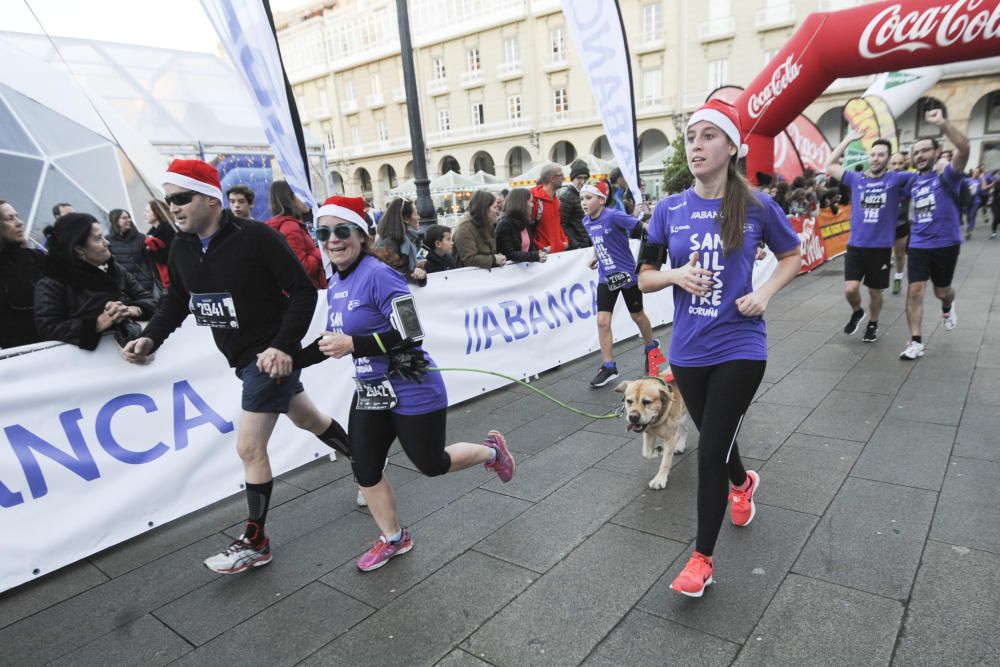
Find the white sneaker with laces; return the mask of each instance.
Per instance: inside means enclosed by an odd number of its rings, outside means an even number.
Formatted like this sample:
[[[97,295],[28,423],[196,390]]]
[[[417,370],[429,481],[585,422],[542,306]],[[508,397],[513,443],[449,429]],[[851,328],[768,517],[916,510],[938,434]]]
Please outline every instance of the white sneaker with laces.
[[[943,314],[943,323],[945,331],[950,331],[956,328],[957,324],[957,314],[955,305],[953,302],[951,308],[947,314]]]
[[[908,344],[904,351],[900,354],[900,358],[906,360],[914,360],[924,355],[925,346],[921,343],[911,340]]]

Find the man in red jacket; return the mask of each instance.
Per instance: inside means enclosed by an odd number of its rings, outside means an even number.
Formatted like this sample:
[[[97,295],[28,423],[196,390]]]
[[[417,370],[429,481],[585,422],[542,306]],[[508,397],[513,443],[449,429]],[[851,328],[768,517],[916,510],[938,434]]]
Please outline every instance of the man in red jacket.
[[[535,202],[532,211],[533,220],[536,221],[535,242],[539,249],[545,249],[551,253],[561,252],[567,249],[568,241],[561,223],[560,203],[555,194],[564,182],[563,167],[552,162],[544,164],[538,179],[538,185],[530,190]]]

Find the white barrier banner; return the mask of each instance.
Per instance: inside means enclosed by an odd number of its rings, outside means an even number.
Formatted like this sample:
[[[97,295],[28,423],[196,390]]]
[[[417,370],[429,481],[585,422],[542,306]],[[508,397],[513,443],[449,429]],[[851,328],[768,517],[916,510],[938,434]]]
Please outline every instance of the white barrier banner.
[[[111,338],[104,338],[94,353],[63,345],[0,360],[0,528],[8,537],[0,564],[0,592],[45,574],[240,491],[244,473],[235,449],[241,386],[209,335],[189,318],[145,367],[122,362]],[[491,271],[467,269],[431,275],[428,287],[414,289],[419,314],[427,336],[425,346],[439,367],[482,368],[523,378],[596,350],[596,272],[587,269],[588,249],[551,255],[547,263],[513,265]],[[331,359],[303,371],[302,381],[316,405],[344,424],[353,390],[353,367],[349,359]],[[276,476],[331,452],[314,437],[280,418],[269,452]],[[507,383],[502,379],[474,373],[448,372],[444,377],[452,405]],[[668,290],[645,296],[646,311],[655,327],[672,320],[672,296]],[[635,336],[636,329],[620,299],[612,322],[616,339]],[[321,293],[308,341],[320,333],[326,318],[325,299]],[[755,274],[755,286],[771,273],[774,261],[760,263]],[[594,398],[613,407],[617,397],[606,392]]]

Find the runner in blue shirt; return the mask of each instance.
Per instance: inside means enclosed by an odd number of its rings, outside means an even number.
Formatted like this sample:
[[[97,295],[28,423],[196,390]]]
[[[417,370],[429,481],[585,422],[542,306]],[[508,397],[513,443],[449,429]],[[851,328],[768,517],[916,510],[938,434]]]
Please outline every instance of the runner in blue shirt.
[[[911,186],[911,197],[914,207],[914,217],[909,250],[907,318],[912,338],[900,356],[903,360],[913,360],[923,356],[925,349],[921,336],[924,294],[927,280],[932,280],[935,296],[941,301],[943,325],[946,331],[953,330],[957,324],[957,314],[954,306],[955,290],[951,285],[961,246],[961,221],[958,203],[962,176],[969,154],[969,140],[944,117],[941,109],[930,109],[925,114],[926,120],[940,128],[955,147],[950,163],[940,159],[942,150],[936,138],[920,138],[914,144],[912,150],[914,165],[919,171]]]
[[[891,143],[883,138],[875,140],[870,149],[868,170],[865,174],[844,168],[839,161],[848,145],[861,137],[856,131],[851,131],[830,155],[826,164],[826,171],[851,189],[851,219],[850,234],[845,259],[845,296],[852,310],[851,318],[843,330],[845,334],[852,335],[857,332],[865,318],[860,288],[862,282],[869,288],[869,321],[862,340],[868,344],[877,341],[879,334],[878,322],[882,305],[882,291],[889,287],[892,252],[902,193],[906,192],[912,177],[907,173],[887,170],[892,149]]]
[[[694,113],[686,126],[686,159],[696,182],[692,188],[661,201],[653,213],[646,246],[640,257],[639,286],[645,293],[673,287],[674,308],[673,331],[669,354],[670,366],[690,414],[699,431],[697,512],[698,524],[695,552],[670,587],[689,597],[700,597],[712,580],[714,546],[729,502],[733,525],[748,526],[755,514],[754,495],[760,484],[760,474],[743,469],[736,440],[742,420],[763,378],[767,355],[766,329],[762,317],[772,296],[797,275],[801,265],[800,241],[781,209],[766,194],[753,192],[737,169],[738,158],[746,154],[736,109],[720,100],[711,100]],[[751,277],[759,242],[763,241],[779,258],[777,269],[764,284],[754,290]],[[670,266],[661,270],[665,258]]]
[[[642,295],[637,284],[636,263],[629,244],[629,238],[642,233],[643,225],[637,218],[606,206],[608,195],[607,185],[603,182],[585,185],[581,190],[581,202],[585,215],[582,223],[591,239],[593,247],[591,267],[598,270],[599,281],[597,287],[597,324],[603,364],[591,383],[591,387],[602,387],[619,375],[613,356],[612,316],[619,294],[623,296],[627,309],[639,329],[645,343],[644,358],[648,358],[648,353],[660,344],[653,339],[651,324],[643,309]]]

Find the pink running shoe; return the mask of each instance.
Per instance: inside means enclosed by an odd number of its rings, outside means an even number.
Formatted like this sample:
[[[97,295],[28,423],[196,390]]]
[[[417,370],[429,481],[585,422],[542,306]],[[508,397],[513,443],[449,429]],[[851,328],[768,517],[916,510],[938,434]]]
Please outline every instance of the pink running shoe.
[[[755,516],[755,505],[753,497],[759,486],[760,478],[757,472],[748,469],[746,473],[749,483],[745,489],[741,491],[731,486],[729,496],[731,521],[734,525],[742,527],[747,526]]]
[[[407,529],[403,527],[401,539],[396,542],[388,542],[382,534],[374,544],[357,562],[358,569],[364,572],[376,570],[386,564],[392,557],[409,552],[413,547],[412,539]]]
[[[509,482],[512,478],[516,468],[516,464],[513,457],[507,447],[504,436],[499,431],[491,430],[483,444],[495,450],[496,454],[495,458],[493,462],[484,464],[484,467],[495,472],[503,483]]]

